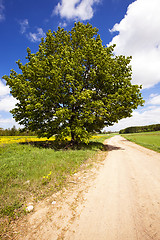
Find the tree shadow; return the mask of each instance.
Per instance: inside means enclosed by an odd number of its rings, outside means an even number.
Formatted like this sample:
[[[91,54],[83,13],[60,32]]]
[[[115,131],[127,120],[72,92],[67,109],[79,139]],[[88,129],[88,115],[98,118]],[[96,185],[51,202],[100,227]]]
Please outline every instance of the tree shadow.
[[[49,141],[33,141],[23,142],[19,144],[26,145],[30,145],[34,147],[46,149],[54,149],[55,151],[64,150],[91,150],[95,151],[99,150],[104,151],[108,151],[117,150],[121,149],[121,148],[106,144],[104,144],[100,142],[95,141],[91,141],[87,144],[83,143],[77,144],[75,145],[69,141],[61,142],[51,141],[47,140]]]
[[[106,151],[120,150],[124,150],[124,148],[118,147],[111,145],[107,144],[106,146],[105,144]]]
[[[71,142],[70,141],[60,142],[57,143],[56,141],[26,141],[28,142],[23,142],[18,144],[26,145],[30,145],[34,147],[48,149],[53,149],[57,151],[60,150],[71,150],[69,149],[76,150],[99,150],[106,151],[106,146],[102,143],[98,142],[94,142],[92,141],[87,144],[83,143],[78,144],[74,144]]]

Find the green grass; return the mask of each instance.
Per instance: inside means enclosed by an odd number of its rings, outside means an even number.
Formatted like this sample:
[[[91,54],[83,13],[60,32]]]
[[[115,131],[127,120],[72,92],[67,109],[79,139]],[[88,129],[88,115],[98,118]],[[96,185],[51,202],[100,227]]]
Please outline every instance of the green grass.
[[[93,158],[96,153],[100,150],[104,150],[104,146],[102,143],[104,140],[113,135],[97,135],[92,140],[88,146],[84,145],[79,147],[79,149],[65,149],[55,150],[52,141],[52,144],[49,142],[44,145],[44,142],[39,142],[39,145],[34,143],[30,144],[20,144],[16,143],[12,144],[0,145],[0,217],[8,216],[12,218],[17,218],[23,212],[25,212],[25,203],[31,199],[31,201],[35,201],[43,198],[52,194],[62,188],[64,185],[68,176],[74,174],[82,164],[89,158]]]
[[[160,131],[155,131],[157,132],[146,132],[140,133],[126,134],[122,134],[122,136],[126,138],[128,140],[136,143],[140,145],[155,151],[160,152]]]

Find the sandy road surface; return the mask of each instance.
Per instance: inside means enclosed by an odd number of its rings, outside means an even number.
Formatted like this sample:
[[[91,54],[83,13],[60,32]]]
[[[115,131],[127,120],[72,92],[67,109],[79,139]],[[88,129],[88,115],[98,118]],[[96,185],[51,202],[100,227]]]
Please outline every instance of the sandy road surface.
[[[27,216],[26,222],[21,222],[18,229],[19,233],[15,239],[34,240],[32,239],[58,240],[62,239],[69,240],[148,240],[160,240],[160,154],[153,151],[149,150],[127,141],[118,135],[106,141],[109,147],[109,152],[106,159],[100,169],[95,172],[91,169],[88,170],[96,177],[89,176],[89,172],[84,175],[77,175],[73,181],[73,188],[70,188],[59,197],[55,196],[47,201],[40,204],[31,215]],[[54,206],[50,203],[53,199],[57,202]]]
[[[79,219],[75,221],[66,235],[65,239],[88,240],[138,240],[150,240],[148,239],[160,240],[160,154],[154,152],[141,147],[127,141],[118,135],[109,140],[110,150],[103,168],[101,170],[92,187],[87,194],[87,201]]]

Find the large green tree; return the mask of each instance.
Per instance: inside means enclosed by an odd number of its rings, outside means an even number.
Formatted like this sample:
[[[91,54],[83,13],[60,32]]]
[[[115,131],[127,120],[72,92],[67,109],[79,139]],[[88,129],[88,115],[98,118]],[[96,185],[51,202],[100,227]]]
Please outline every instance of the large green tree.
[[[131,57],[117,56],[113,55],[114,46],[107,47],[102,45],[102,41],[98,33],[97,28],[93,28],[89,23],[85,25],[79,22],[74,25],[71,31],[67,32],[62,28],[58,28],[57,32],[47,31],[45,39],[42,39],[37,53],[32,53],[28,47],[27,52],[27,63],[23,64],[18,59],[17,63],[21,72],[17,73],[12,69],[10,75],[3,77],[11,89],[12,95],[19,101],[11,112],[16,120],[27,129],[34,131],[40,136],[45,136],[50,137],[55,134],[58,139],[64,139],[69,135],[73,142],[87,141],[91,133],[101,130],[106,126],[112,125],[119,120],[123,118],[130,117],[133,110],[143,103],[139,85],[131,85],[131,77],[132,73],[130,63]]]

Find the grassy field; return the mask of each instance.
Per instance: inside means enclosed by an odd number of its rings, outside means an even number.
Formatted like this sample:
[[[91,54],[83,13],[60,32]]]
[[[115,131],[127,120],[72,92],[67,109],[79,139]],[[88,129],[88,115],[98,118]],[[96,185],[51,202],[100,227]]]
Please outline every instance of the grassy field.
[[[62,188],[64,185],[68,176],[74,174],[82,164],[89,158],[93,158],[99,150],[104,150],[103,141],[112,135],[98,135],[93,137],[88,146],[84,145],[76,149],[59,149],[55,148],[53,138],[48,141],[41,139],[39,141],[34,137],[0,137],[0,213],[0,217],[3,218],[6,216],[13,220],[23,213],[25,213],[26,203],[30,198],[32,201],[36,201],[52,194]]]
[[[136,143],[147,148],[151,149],[155,151],[160,152],[160,131],[155,131],[157,132],[146,132],[140,133],[126,134],[122,134],[123,138],[124,137],[128,140]]]

